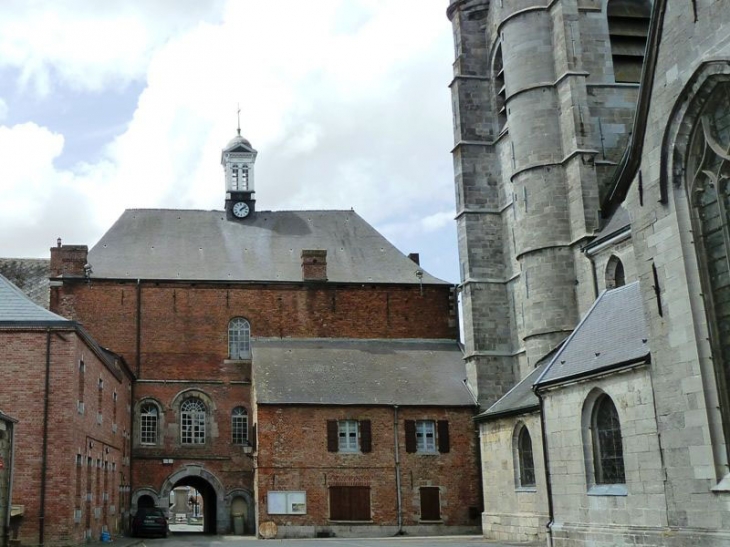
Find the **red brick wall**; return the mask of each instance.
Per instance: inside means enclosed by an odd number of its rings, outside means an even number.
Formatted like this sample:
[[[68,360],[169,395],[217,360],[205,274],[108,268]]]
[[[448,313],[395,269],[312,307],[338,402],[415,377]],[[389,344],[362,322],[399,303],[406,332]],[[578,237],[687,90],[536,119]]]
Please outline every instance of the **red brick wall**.
[[[279,525],[298,526],[325,526],[338,524],[329,520],[328,487],[336,485],[362,485],[371,487],[371,525],[397,526],[397,498],[394,447],[394,413],[392,408],[374,407],[280,407],[260,405],[258,409],[258,485],[259,522],[274,521]],[[420,509],[419,487],[424,486],[439,486],[443,526],[476,526],[479,522],[469,518],[469,507],[479,507],[479,482],[472,408],[399,408],[398,413],[398,438],[401,466],[401,488],[404,526],[419,525]],[[449,420],[450,452],[429,455],[406,452],[404,420]],[[327,420],[371,420],[373,452],[352,454],[327,452]],[[268,515],[267,510],[267,494],[269,490],[286,491],[307,491],[307,515]]]
[[[253,337],[392,338],[435,338],[456,339],[458,335],[450,299],[450,287],[423,286],[423,296],[418,286],[271,285],[219,286],[143,282],[141,290],[141,378],[170,378],[205,379],[232,372],[221,365],[227,353],[227,325],[231,318],[241,316],[250,320]],[[133,368],[137,360],[136,348],[137,289],[135,283],[94,281],[90,283],[67,281],[63,286],[52,288],[51,311],[79,321],[104,345],[123,355]],[[222,378],[241,379],[236,373]]]
[[[92,537],[98,538],[104,525],[115,532],[121,519],[120,508],[127,505],[120,498],[119,486],[125,476],[128,481],[129,469],[121,456],[127,449],[123,432],[129,430],[130,381],[126,376],[120,381],[107,369],[75,331],[64,330],[51,332],[50,384],[45,523],[46,545],[65,544],[82,541],[87,527],[91,529]],[[13,501],[26,507],[18,531],[24,545],[38,543],[41,489],[46,353],[46,334],[44,330],[29,331],[3,330],[0,334],[0,361],[3,367],[3,381],[0,385],[0,406],[19,420],[16,430]],[[85,365],[84,382],[85,414],[79,414],[77,409],[80,381],[79,360],[83,357]],[[90,471],[91,485],[87,484],[87,456],[92,456],[95,465]],[[81,523],[74,524],[74,509],[82,509]],[[104,383],[99,407],[98,381],[101,377]],[[116,434],[112,427],[115,403],[117,407]],[[76,464],[77,453],[81,455],[83,466],[79,469]],[[94,499],[86,503],[86,491],[94,493]],[[100,478],[98,495],[95,489],[97,474]],[[98,507],[101,515],[97,519],[92,510]],[[100,410],[103,423],[97,423],[97,414]],[[102,468],[96,467],[96,459],[102,460]],[[104,500],[103,491],[108,492],[109,500]],[[117,402],[113,400],[113,391],[117,391]],[[91,518],[86,520],[91,509]]]

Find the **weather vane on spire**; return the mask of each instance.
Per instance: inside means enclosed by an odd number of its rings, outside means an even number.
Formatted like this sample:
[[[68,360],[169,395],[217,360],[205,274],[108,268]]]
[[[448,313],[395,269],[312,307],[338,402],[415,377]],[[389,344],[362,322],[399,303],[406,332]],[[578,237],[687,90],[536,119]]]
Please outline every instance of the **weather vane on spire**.
[[[238,120],[237,133],[239,137],[241,135],[240,120],[240,114],[241,110],[240,107],[240,103],[237,103],[238,110],[237,111],[237,118]]]

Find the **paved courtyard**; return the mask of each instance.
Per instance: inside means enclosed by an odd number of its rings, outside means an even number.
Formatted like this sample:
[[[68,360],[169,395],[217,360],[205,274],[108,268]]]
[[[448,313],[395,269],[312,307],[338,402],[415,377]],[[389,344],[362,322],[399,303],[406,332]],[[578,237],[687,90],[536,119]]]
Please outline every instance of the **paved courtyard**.
[[[329,538],[325,539],[305,539],[265,540],[236,536],[206,536],[201,534],[179,533],[173,533],[166,539],[143,539],[140,544],[146,547],[171,547],[181,545],[188,547],[253,547],[257,546],[264,547],[313,547],[318,544],[327,547],[475,547],[479,546],[492,547],[507,547],[519,544],[509,544],[487,541],[479,536],[428,537],[420,538],[412,537],[390,538],[360,539]]]

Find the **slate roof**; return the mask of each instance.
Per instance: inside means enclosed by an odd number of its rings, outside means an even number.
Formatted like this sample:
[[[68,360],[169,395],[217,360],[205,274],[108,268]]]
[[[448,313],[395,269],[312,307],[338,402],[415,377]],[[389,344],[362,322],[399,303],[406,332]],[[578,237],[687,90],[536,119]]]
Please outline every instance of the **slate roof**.
[[[0,326],[11,324],[34,324],[71,325],[72,322],[47,310],[31,301],[21,290],[14,285],[6,278],[0,274]]]
[[[126,210],[90,252],[88,260],[93,269],[92,278],[160,279],[301,282],[301,251],[305,249],[327,250],[327,274],[329,282],[382,283],[419,283],[416,271],[422,269],[390,243],[378,232],[353,211],[259,211],[244,221],[227,221],[224,211],[141,209]],[[423,284],[449,284],[424,272],[422,280]]]
[[[486,421],[509,415],[521,414],[539,409],[539,398],[534,394],[533,386],[535,382],[546,367],[561,348],[565,341],[564,339],[559,345],[554,348],[540,359],[537,363],[533,371],[524,378],[503,396],[485,411],[474,418],[478,421]]]
[[[630,229],[631,221],[630,215],[627,209],[620,205],[614,212],[600,231],[596,233],[594,238],[589,244],[585,246],[585,249],[589,249],[598,245],[623,231]]]
[[[644,315],[639,285],[638,281],[619,288],[606,291],[602,293],[536,382],[537,387],[549,385],[633,363],[649,360],[648,330]]]
[[[259,339],[252,342],[256,397],[259,404],[371,405],[434,406],[476,406],[475,399],[465,384],[466,372],[461,350],[454,341],[404,340],[301,339]]]
[[[50,292],[49,288],[50,266],[50,260],[46,259],[4,258],[0,258],[0,275],[4,276],[17,287],[22,291],[35,303],[45,308],[49,308],[49,302]]]

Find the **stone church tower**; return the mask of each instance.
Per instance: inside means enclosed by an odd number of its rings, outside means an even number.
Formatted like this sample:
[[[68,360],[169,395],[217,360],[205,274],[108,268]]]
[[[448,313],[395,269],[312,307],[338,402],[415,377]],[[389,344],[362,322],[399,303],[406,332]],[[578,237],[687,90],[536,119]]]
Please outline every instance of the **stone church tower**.
[[[592,270],[577,263],[586,260],[581,249],[601,226],[601,202],[605,200],[632,128],[651,9],[650,0],[451,0],[447,14],[452,23],[455,41],[454,77],[451,85],[454,116],[454,162],[466,353],[470,382],[484,408],[496,400],[568,336],[597,295]]]

